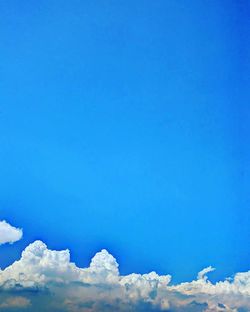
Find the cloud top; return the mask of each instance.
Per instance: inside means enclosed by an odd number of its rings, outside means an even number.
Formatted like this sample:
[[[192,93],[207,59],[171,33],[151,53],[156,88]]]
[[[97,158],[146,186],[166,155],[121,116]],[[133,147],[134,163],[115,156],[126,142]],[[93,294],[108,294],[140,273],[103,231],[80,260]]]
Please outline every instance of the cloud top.
[[[22,229],[20,229],[10,225],[10,224],[5,221],[0,221],[0,245],[8,243],[12,244],[13,243],[21,239],[23,235]]]
[[[138,274],[134,273],[124,276],[119,273],[119,267],[115,258],[105,250],[98,252],[92,259],[88,268],[80,268],[70,261],[70,250],[57,251],[48,249],[42,241],[35,241],[26,248],[22,253],[21,259],[15,262],[0,273],[0,301],[4,303],[2,307],[21,305],[25,311],[34,311],[38,305],[43,311],[103,312],[108,311],[140,312],[138,311],[157,312],[161,311],[178,312],[243,312],[250,311],[250,272],[238,273],[231,280],[227,279],[214,284],[209,281],[207,274],[214,270],[211,266],[200,271],[196,280],[171,286],[171,275],[165,275],[161,276],[154,272],[146,274]]]

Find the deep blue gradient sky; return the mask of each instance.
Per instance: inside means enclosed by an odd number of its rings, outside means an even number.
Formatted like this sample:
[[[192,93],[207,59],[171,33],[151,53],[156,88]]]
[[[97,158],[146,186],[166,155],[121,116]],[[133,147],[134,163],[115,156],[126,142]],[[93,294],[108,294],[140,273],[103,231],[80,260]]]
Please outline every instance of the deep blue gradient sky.
[[[35,239],[41,239],[54,249],[70,248],[73,260],[79,265],[87,265],[90,258],[101,248],[107,248],[119,261],[122,273],[151,271],[174,274],[176,281],[193,278],[200,269],[211,264],[218,269],[211,276],[216,279],[249,269],[250,146],[249,74],[250,70],[250,7],[248,1],[101,1],[63,0],[37,1],[1,0],[0,5],[0,175],[0,218],[24,229],[24,239],[12,246],[0,246],[0,266],[5,266],[18,258],[22,249]]]

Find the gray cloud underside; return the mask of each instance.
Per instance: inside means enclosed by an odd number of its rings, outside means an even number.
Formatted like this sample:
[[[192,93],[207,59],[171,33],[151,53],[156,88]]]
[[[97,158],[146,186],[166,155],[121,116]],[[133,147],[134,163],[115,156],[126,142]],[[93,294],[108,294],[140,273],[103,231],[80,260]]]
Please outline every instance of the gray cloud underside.
[[[121,311],[127,312],[138,311],[148,311],[157,312],[161,311],[180,312],[245,312],[250,311],[250,271],[236,274],[233,278],[213,284],[208,280],[207,274],[214,269],[210,266],[199,272],[195,281],[174,285],[170,285],[171,275],[160,276],[154,272],[142,275],[133,273],[129,275],[123,276],[119,274],[118,265],[114,257],[105,250],[97,253],[93,258],[88,268],[78,268],[74,263],[70,262],[70,255],[69,250],[58,251],[50,250],[42,241],[35,241],[24,250],[20,260],[15,262],[4,270],[0,271],[0,311],[54,311],[90,312]]]

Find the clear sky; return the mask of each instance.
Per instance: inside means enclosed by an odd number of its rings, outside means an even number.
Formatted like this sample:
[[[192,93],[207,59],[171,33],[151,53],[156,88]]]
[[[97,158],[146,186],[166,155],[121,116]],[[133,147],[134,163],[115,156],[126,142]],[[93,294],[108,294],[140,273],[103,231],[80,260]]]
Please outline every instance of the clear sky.
[[[121,273],[155,271],[173,274],[175,281],[192,279],[201,268],[211,265],[218,269],[210,277],[216,279],[249,269],[250,221],[250,141],[249,75],[250,65],[250,7],[248,1],[176,1],[172,0],[152,1],[101,1],[63,0],[37,1],[1,0],[0,8],[0,218],[24,229],[24,239],[12,246],[1,246],[0,266],[4,267],[18,258],[25,245],[40,238],[52,249],[70,248],[73,261],[82,266],[87,264],[92,255],[105,247],[119,260]]]

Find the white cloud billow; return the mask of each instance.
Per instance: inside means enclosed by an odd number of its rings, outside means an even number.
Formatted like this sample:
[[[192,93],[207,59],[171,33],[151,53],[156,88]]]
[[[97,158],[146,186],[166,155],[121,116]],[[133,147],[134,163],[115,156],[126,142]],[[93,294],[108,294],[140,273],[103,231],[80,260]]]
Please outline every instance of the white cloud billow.
[[[13,243],[21,239],[23,234],[22,229],[17,228],[13,226],[12,226],[5,221],[0,221],[0,245],[7,243]]]
[[[124,276],[120,275],[116,259],[105,250],[97,253],[93,258],[88,268],[78,268],[74,263],[70,262],[70,255],[69,250],[57,251],[48,249],[42,241],[35,241],[24,250],[20,260],[15,262],[0,273],[0,289],[9,293],[13,290],[26,291],[37,288],[42,295],[44,290],[48,290],[53,294],[52,299],[42,311],[74,311],[78,312],[115,311],[182,311],[227,312],[250,311],[250,272],[237,273],[233,279],[223,281],[213,284],[209,281],[206,274],[214,270],[211,266],[198,273],[197,280],[176,285],[170,285],[171,275],[165,275],[161,276],[154,272],[147,274],[131,274]],[[45,304],[44,300],[39,304]],[[29,303],[33,301],[29,298]]]

